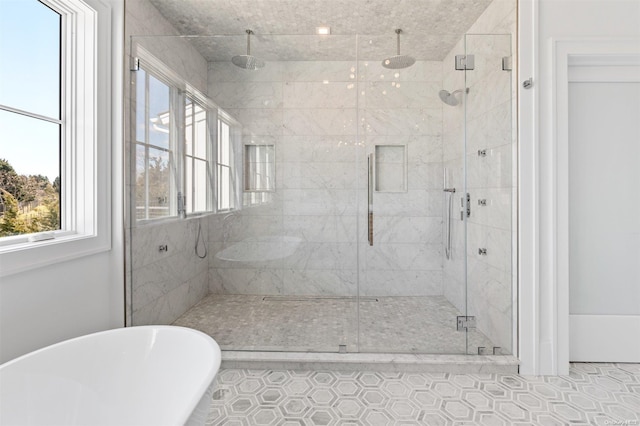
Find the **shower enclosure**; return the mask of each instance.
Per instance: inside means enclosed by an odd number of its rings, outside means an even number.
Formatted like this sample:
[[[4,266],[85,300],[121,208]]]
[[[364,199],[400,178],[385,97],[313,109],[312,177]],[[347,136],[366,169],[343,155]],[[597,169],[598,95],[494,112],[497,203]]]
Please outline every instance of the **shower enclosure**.
[[[407,68],[389,69],[381,61],[397,52],[395,34],[310,36],[248,34],[244,35],[199,37],[132,36],[128,128],[129,205],[127,274],[128,324],[171,323],[197,328],[213,336],[226,350],[480,354],[512,354],[514,345],[514,244],[515,148],[510,35],[489,34],[448,37],[454,46],[445,58],[432,54],[444,37],[402,33],[403,52],[417,60]],[[238,55],[265,62],[261,69],[242,69],[231,62]],[[245,49],[250,36],[251,51]]]

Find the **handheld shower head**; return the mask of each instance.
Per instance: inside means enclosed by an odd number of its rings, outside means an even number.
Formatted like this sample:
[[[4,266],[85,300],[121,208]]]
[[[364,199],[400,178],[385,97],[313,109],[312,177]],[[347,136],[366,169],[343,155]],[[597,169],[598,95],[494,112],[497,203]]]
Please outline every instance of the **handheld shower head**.
[[[237,66],[244,69],[255,70],[261,68],[265,66],[265,62],[262,60],[250,54],[250,38],[253,33],[251,30],[247,29],[246,31],[247,35],[247,55],[239,55],[232,57],[232,63]]]
[[[446,90],[442,90],[439,92],[439,96],[442,101],[446,104],[452,106],[456,106],[461,102],[454,96],[458,93],[460,93],[464,90],[460,89],[459,89],[452,92],[450,92]]]

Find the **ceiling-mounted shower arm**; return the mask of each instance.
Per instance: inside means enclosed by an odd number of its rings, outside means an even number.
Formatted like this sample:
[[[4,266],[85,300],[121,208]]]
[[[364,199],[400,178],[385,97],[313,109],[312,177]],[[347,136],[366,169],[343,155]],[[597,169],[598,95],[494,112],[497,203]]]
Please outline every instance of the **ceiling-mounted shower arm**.
[[[396,29],[395,31],[397,35],[397,55],[400,56],[400,34],[402,33],[402,29]]]
[[[249,29],[248,28],[245,32],[247,33],[247,55],[250,56],[251,54],[251,47],[250,40],[251,36],[253,33],[253,31]]]

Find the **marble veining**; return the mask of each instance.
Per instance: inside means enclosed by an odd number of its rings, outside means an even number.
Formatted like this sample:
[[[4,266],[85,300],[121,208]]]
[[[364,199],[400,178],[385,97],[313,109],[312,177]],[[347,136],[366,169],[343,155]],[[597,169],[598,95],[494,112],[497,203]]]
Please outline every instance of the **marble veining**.
[[[571,365],[569,376],[528,376],[488,373],[463,374],[453,371],[445,373],[386,372],[357,369],[343,372],[333,371],[271,369],[257,370],[235,369],[223,369],[218,373],[207,425],[367,425],[376,426],[399,425],[477,425],[481,426],[568,425],[640,425],[640,364],[619,364],[577,363]]]

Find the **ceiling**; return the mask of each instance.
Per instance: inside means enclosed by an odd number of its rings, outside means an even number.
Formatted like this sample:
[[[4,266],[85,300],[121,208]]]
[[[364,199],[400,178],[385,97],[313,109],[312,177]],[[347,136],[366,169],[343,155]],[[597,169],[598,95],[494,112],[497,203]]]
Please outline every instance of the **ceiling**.
[[[246,53],[246,29],[252,29],[255,34],[252,38],[252,54],[266,60],[351,60],[357,58],[367,60],[378,60],[396,54],[396,28],[402,28],[401,53],[411,55],[420,60],[442,60],[493,0],[149,0],[182,35],[199,36],[227,35],[223,37],[193,38],[193,44],[208,61],[229,61],[232,56]],[[331,26],[331,36],[316,36],[316,26]],[[360,35],[356,49],[356,34]]]

